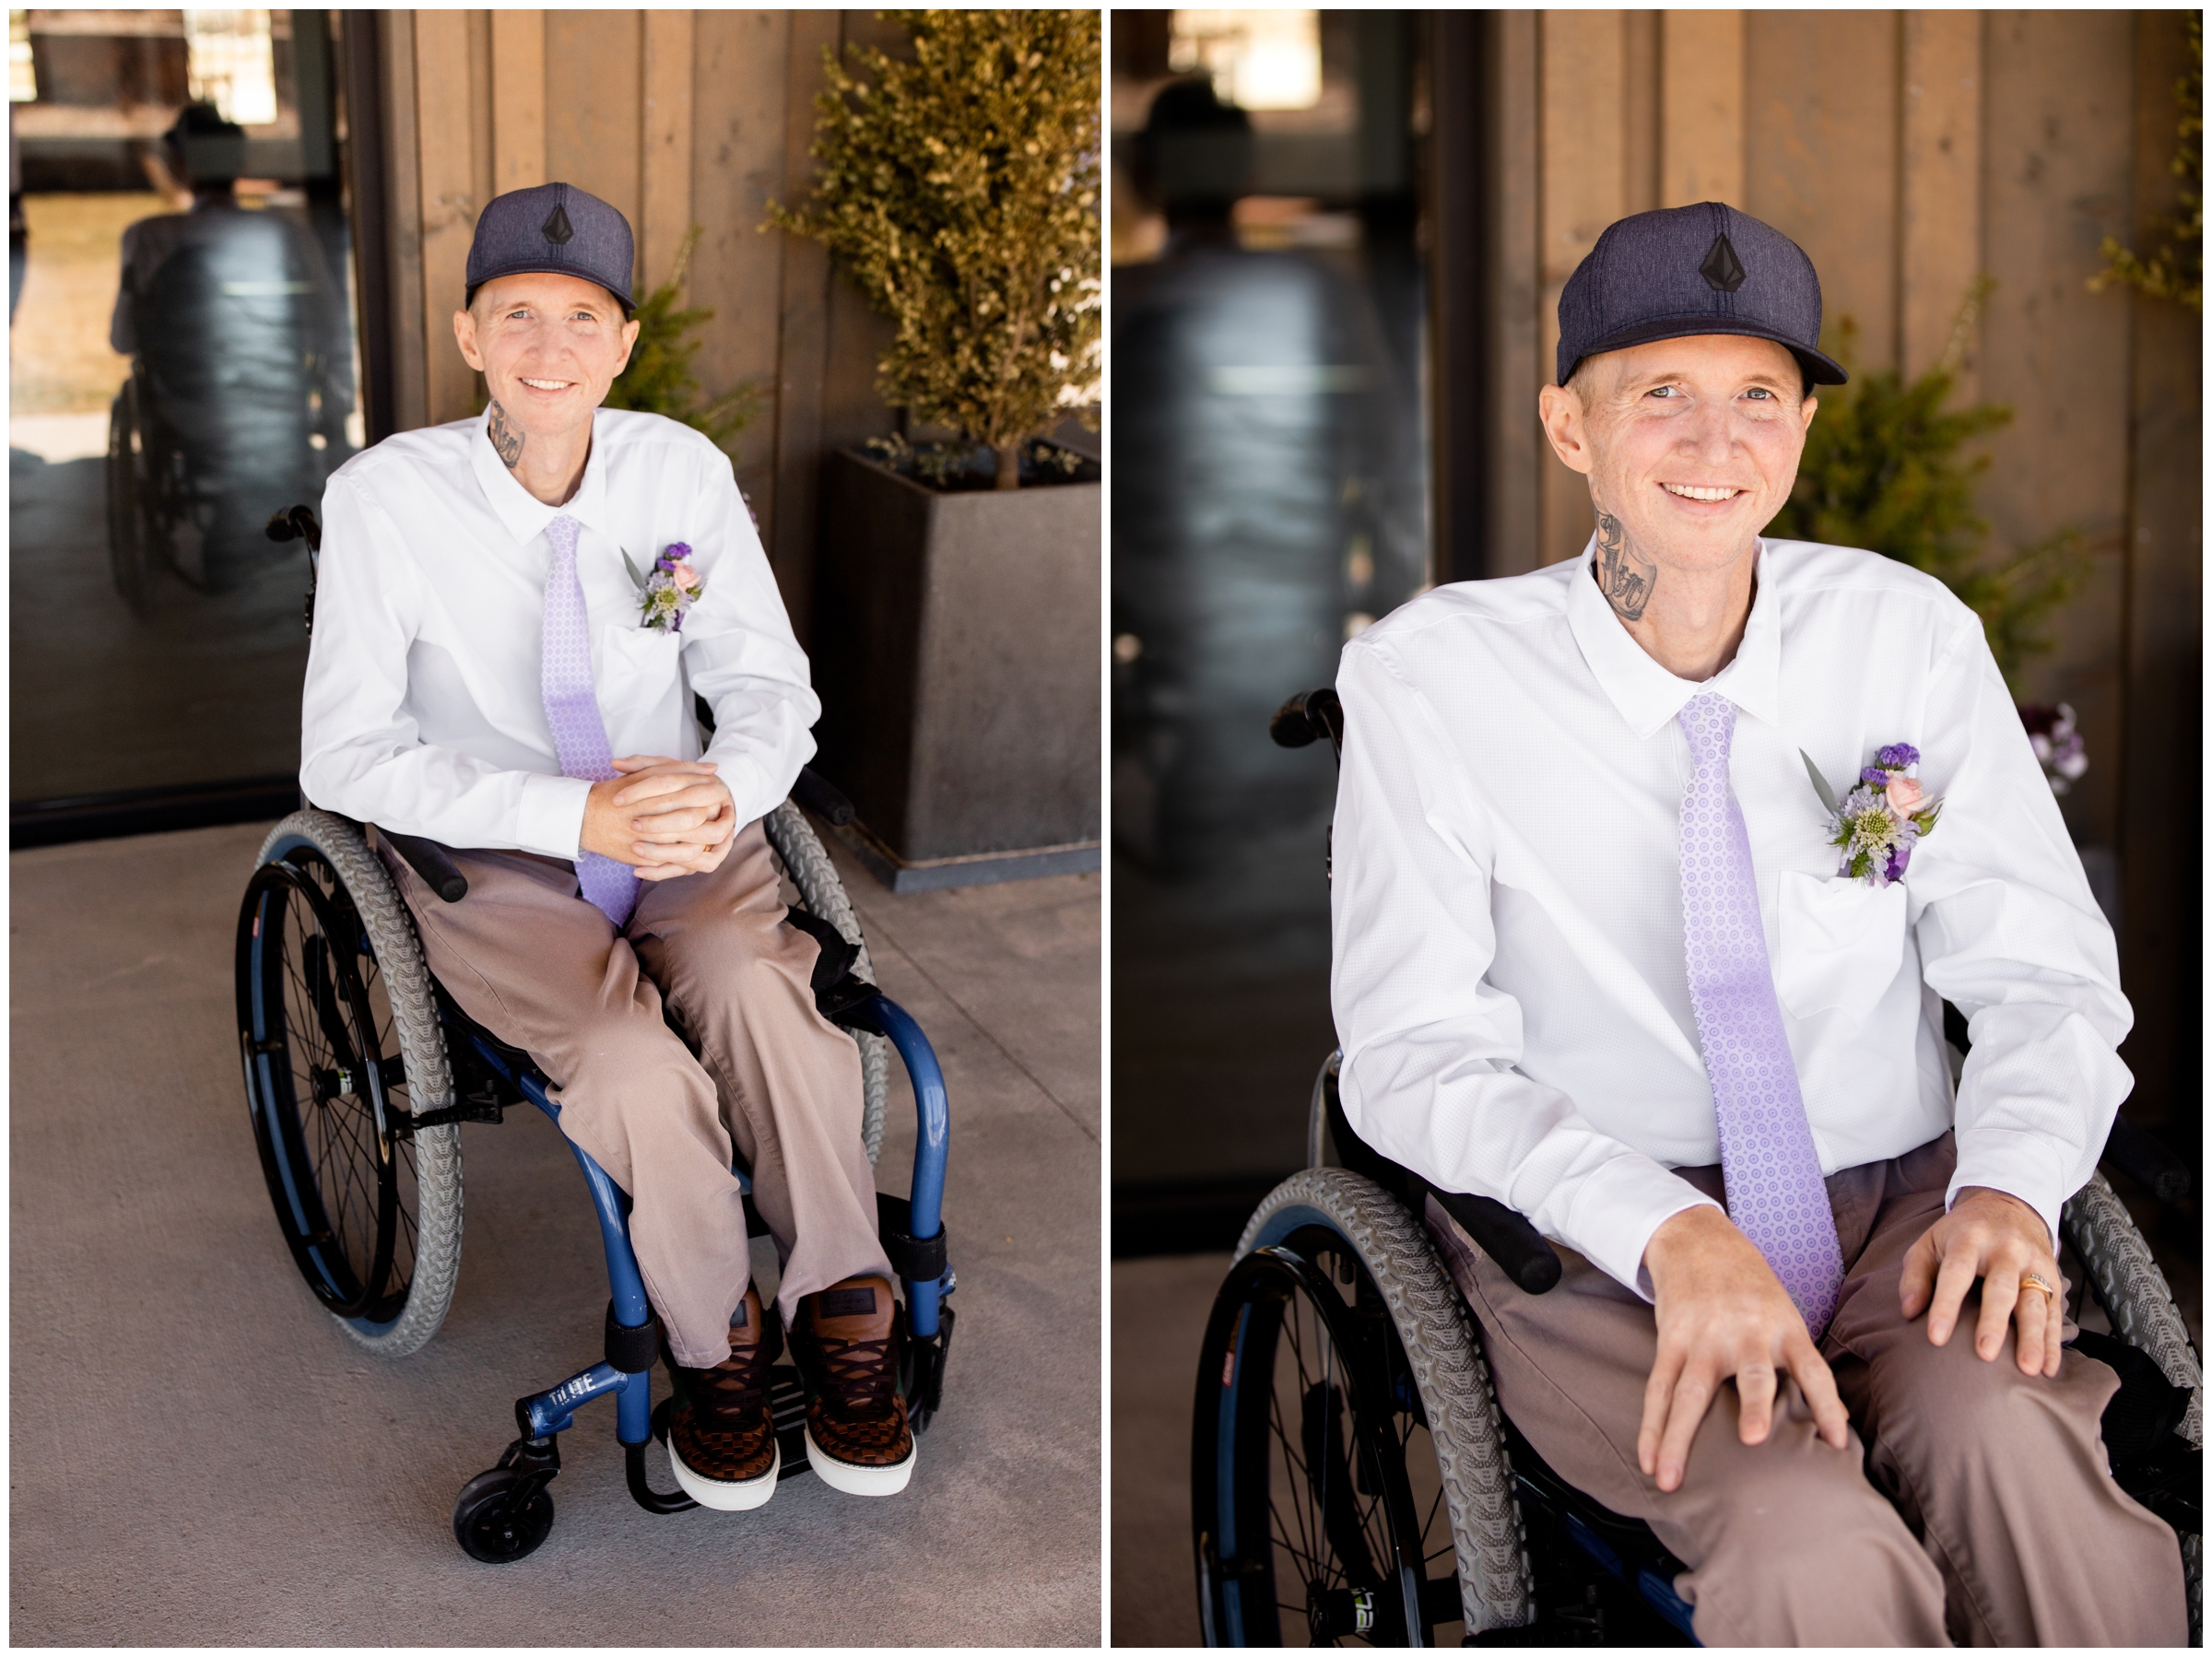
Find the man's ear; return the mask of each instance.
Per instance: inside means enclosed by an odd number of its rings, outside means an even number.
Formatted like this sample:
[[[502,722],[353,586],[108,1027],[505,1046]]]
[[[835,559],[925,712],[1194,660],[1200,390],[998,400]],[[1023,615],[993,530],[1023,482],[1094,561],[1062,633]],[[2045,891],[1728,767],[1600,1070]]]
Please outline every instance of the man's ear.
[[[614,377],[618,378],[626,369],[641,327],[641,322],[633,318],[623,325],[623,347],[620,358],[614,370]]]
[[[467,365],[479,372],[485,371],[486,365],[476,341],[476,320],[471,311],[465,308],[456,311],[453,316],[453,325],[457,345]]]
[[[1818,399],[1817,395],[1808,394],[1804,399],[1801,405],[1802,429],[1809,431],[1809,427],[1818,408]]]
[[[1585,414],[1577,394],[1558,385],[1546,385],[1539,394],[1539,416],[1545,433],[1559,458],[1573,471],[1589,476],[1594,470],[1594,458],[1589,443]]]

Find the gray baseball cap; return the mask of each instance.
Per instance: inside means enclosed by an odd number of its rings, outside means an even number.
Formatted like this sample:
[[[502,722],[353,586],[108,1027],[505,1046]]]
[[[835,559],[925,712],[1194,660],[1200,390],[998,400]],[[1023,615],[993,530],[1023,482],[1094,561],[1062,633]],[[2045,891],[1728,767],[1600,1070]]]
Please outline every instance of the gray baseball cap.
[[[466,265],[466,305],[484,283],[496,277],[523,273],[550,273],[577,276],[606,288],[629,313],[634,309],[631,294],[634,244],[630,225],[618,208],[573,185],[554,182],[501,194],[488,203],[478,217]]]
[[[1805,252],[1780,231],[1724,204],[1711,202],[1632,215],[1609,226],[1567,281],[1559,302],[1558,383],[1563,384],[1586,357],[1658,340],[1714,334],[1730,334],[1774,340],[1793,352],[1814,384],[1844,384],[1849,379],[1842,367],[1818,348],[1823,307],[1818,275]]]

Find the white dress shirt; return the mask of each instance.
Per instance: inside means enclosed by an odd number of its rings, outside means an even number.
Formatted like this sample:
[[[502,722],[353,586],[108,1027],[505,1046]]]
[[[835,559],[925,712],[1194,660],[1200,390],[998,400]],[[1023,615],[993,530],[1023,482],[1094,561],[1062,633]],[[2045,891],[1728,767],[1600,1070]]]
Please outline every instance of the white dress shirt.
[[[1591,555],[1520,577],[1443,586],[1394,612],[1346,647],[1337,681],[1347,723],[1333,840],[1334,1008],[1344,1053],[1341,1102],[1361,1138],[1441,1187],[1500,1199],[1648,1299],[1642,1251],[1665,1218],[1707,1200],[1667,1169],[1723,1159],[1687,981],[1678,855],[1680,803],[1691,769],[1677,714],[1693,695],[1716,691],[1736,704],[1730,777],[1747,825],[1778,1000],[1824,1174],[1894,1157],[1957,1127],[1958,1169],[1948,1197],[1973,1184],[2019,1196],[2055,1228],[2063,1201],[2088,1181],[2132,1078],[2114,1052],[2133,1017],[2119,989],[2115,946],[1975,616],[1931,577],[1864,550],[1762,540],[1753,604],[1735,658],[1707,684],[1676,678],[1636,644],[1591,579]],[[1801,749],[1840,798],[1881,746],[1916,746],[1921,781],[1946,805],[1899,882],[1882,890],[1841,876]],[[1955,1096],[1940,1032],[1942,998],[1967,1016],[1972,1046]]]
[[[589,781],[563,777],[539,686],[542,623],[551,550],[544,531],[558,513],[579,522],[578,570],[588,612],[594,686],[613,756],[701,757],[692,693],[712,708],[716,730],[706,750],[745,824],[774,808],[811,754],[819,704],[729,460],[700,433],[656,415],[599,409],[578,492],[559,509],[536,500],[497,458],[482,417],[394,436],[355,457],[332,476],[323,499],[324,541],[303,709],[301,788],[318,806],[457,847],[515,849],[571,859],[578,852]],[[645,628],[624,554],[643,572],[673,543],[685,542],[705,587],[676,634]]]

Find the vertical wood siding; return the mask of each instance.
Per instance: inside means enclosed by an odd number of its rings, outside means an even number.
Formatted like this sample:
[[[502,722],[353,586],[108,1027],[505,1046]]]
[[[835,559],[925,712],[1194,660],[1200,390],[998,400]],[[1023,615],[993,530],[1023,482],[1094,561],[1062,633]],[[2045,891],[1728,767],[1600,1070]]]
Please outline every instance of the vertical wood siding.
[[[1587,488],[1536,440],[1535,393],[1552,375],[1559,288],[1607,223],[1641,206],[1726,199],[1804,245],[1821,275],[1829,320],[1853,319],[1861,364],[1919,373],[1941,358],[1975,276],[1997,281],[1968,344],[1958,397],[2010,404],[2014,422],[1983,444],[1992,463],[1979,495],[1994,547],[2020,547],[2069,525],[2086,535],[2095,572],[2053,629],[2059,645],[2029,671],[2029,695],[2077,709],[2092,763],[2065,806],[2083,841],[2120,848],[2125,893],[2124,970],[2138,1024],[2124,1052],[2139,1080],[2132,1112],[2150,1121],[2196,1109],[2201,692],[2201,343],[2194,315],[2119,287],[2089,291],[2106,234],[2143,250],[2157,245],[2156,216],[2173,211],[2174,83],[2187,59],[2181,13],[2110,10],[1988,12],[1764,10],[1505,14],[1486,97],[1494,114],[1490,359],[1502,372],[1488,463],[1488,571],[1501,575],[1579,554],[1591,530]]]
[[[688,226],[703,230],[690,270],[688,302],[713,310],[696,364],[707,394],[753,385],[759,412],[735,445],[737,479],[759,516],[782,591],[803,640],[808,634],[819,465],[822,449],[889,430],[895,417],[874,394],[875,366],[889,333],[818,245],[761,229],[770,200],[799,201],[811,188],[812,99],[823,84],[823,52],[855,41],[896,50],[903,31],[869,12],[530,10],[386,12],[389,114],[387,166],[393,210],[394,401],[399,429],[465,417],[477,406],[482,386],[454,347],[451,319],[464,294],[466,254],[477,216],[493,194],[552,181],[569,182],[610,202],[629,217],[639,245],[638,293],[667,279]]]

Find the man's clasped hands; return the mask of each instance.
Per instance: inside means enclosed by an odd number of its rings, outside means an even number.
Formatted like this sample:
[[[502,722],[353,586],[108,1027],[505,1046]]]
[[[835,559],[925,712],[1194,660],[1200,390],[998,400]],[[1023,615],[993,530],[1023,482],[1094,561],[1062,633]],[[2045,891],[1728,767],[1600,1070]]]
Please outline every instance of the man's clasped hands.
[[[1770,1432],[1781,1374],[1794,1377],[1808,1403],[1822,1440],[1838,1450],[1845,1448],[1848,1418],[1830,1371],[1793,1301],[1758,1248],[1717,1208],[1701,1205],[1672,1216],[1653,1234],[1643,1257],[1654,1291],[1658,1345],[1638,1436],[1638,1463],[1664,1492],[1680,1488],[1694,1433],[1725,1381],[1735,1380],[1739,1398],[1738,1437],[1747,1446],[1762,1443]],[[2059,1371],[2063,1316],[2053,1297],[2021,1282],[2024,1272],[2060,1284],[2047,1224],[2030,1205],[2006,1193],[1971,1186],[1910,1249],[1900,1283],[1902,1310],[1908,1320],[1926,1311],[1928,1338],[1936,1346],[1947,1345],[1975,1280],[1983,1281],[1974,1348],[1984,1362],[1997,1358],[2008,1322],[2018,1325],[2017,1361],[2023,1373],[2054,1377]]]
[[[716,869],[726,856],[738,826],[733,798],[712,762],[632,755],[612,760],[617,777],[592,784],[586,805],[581,848],[634,866],[640,879],[657,881]]]

